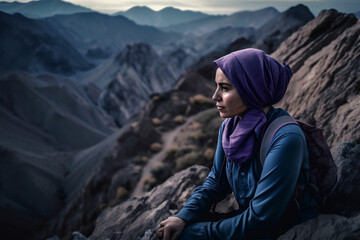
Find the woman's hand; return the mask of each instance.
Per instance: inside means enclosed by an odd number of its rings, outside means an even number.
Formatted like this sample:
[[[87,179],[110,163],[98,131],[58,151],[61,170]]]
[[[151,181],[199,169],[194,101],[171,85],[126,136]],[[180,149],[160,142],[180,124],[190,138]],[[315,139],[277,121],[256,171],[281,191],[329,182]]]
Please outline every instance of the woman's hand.
[[[160,227],[157,232],[157,235],[159,239],[166,240],[176,240],[179,236],[183,230],[186,224],[186,223],[183,219],[176,217],[169,217],[169,218],[165,220],[160,223]]]

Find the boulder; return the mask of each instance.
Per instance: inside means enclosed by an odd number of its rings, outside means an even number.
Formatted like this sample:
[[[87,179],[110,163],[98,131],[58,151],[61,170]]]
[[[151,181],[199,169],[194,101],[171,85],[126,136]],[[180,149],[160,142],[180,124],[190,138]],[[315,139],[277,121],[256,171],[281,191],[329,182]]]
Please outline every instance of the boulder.
[[[340,239],[359,239],[360,235],[359,231],[360,227],[360,209],[359,205],[360,199],[360,190],[358,186],[360,179],[360,145],[351,143],[340,143],[335,154],[335,161],[338,167],[338,182],[331,197],[328,200],[322,212],[328,214],[321,214],[316,218],[303,223],[294,227],[278,238],[279,240],[292,239],[294,240],[299,239]]]
[[[359,186],[360,178],[360,145],[351,143],[340,143],[334,155],[335,162],[338,168],[338,182],[335,187],[333,195],[329,198],[325,207],[326,212],[339,214],[343,216],[349,217],[358,216],[360,213],[360,190]]]
[[[184,170],[176,174],[170,178],[164,183],[156,187],[139,198],[132,198],[114,207],[104,210],[97,220],[95,229],[89,238],[93,240],[102,239],[110,239],[114,240],[127,239],[155,239],[156,230],[161,222],[181,209],[191,194],[195,187],[203,183],[207,176],[209,169],[203,166],[195,165]]]

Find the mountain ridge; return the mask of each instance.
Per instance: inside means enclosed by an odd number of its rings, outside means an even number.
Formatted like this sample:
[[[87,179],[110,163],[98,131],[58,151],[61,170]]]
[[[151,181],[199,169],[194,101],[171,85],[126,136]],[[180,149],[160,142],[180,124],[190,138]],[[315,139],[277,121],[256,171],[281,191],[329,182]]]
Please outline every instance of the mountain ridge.
[[[18,13],[30,18],[42,18],[52,16],[59,14],[71,14],[79,12],[90,12],[94,10],[62,0],[39,0],[37,1],[31,1],[26,3],[16,2],[0,2],[0,10],[9,13],[9,14]]]
[[[198,11],[185,10],[181,10],[173,7],[166,7],[158,11],[155,11],[150,8],[146,6],[136,6],[131,8],[126,11],[120,11],[112,15],[122,15],[132,20],[138,24],[143,25],[148,25],[158,27],[165,27],[169,25],[176,24],[206,17],[209,15]]]

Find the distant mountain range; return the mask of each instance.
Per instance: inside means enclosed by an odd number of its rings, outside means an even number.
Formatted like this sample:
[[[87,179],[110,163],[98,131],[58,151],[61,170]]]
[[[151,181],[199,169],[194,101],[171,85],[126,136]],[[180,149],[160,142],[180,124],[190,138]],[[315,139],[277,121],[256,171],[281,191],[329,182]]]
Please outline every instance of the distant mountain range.
[[[190,11],[188,10],[184,11],[171,7],[167,7],[159,11],[155,11],[148,7],[144,6],[137,6],[125,11],[121,11],[114,14],[115,15],[121,15],[126,17],[141,25],[148,25],[158,27],[165,27],[171,25],[178,24],[208,17],[210,15],[200,12]]]
[[[0,56],[0,70],[23,70],[34,73],[49,72],[57,74],[69,75],[81,71],[88,70],[94,66],[88,57],[99,58],[108,57],[115,52],[117,52],[127,44],[137,42],[142,42],[160,46],[176,39],[181,38],[179,34],[171,33],[165,33],[153,27],[147,26],[140,26],[122,16],[111,16],[94,12],[86,13],[79,13],[68,15],[57,15],[52,17],[40,19],[30,19],[18,14],[11,15],[0,11],[0,39],[1,43],[0,48],[2,52]]]
[[[142,42],[157,45],[162,45],[182,37],[178,34],[172,33],[165,33],[154,27],[148,26],[141,26],[130,20],[122,16],[109,16],[109,15],[92,12],[90,13],[78,13],[70,15],[58,15],[43,19],[43,22],[54,28],[58,29],[65,38],[75,47],[84,54],[89,50],[96,48],[99,48],[105,51],[116,52],[123,48],[128,43]]]
[[[216,16],[210,16],[180,24],[177,24],[162,28],[162,30],[167,31],[172,31],[184,33],[190,33],[194,34],[199,35],[224,27],[249,27],[258,28],[280,13],[276,9],[272,7],[262,9],[255,11],[241,11],[230,15]]]
[[[89,12],[94,11],[88,8],[77,5],[72,4],[72,3],[60,0],[39,0],[35,1],[32,1],[25,3],[15,1],[13,2],[0,2],[0,10],[9,13],[9,14],[18,13],[30,18],[42,18],[56,15],[57,14],[70,14],[82,12]]]

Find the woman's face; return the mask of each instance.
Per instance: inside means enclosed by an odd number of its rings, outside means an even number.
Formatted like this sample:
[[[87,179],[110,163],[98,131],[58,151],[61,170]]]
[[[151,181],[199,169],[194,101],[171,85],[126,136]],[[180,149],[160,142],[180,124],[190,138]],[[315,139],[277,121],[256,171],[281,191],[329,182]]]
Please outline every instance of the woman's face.
[[[216,73],[215,80],[217,88],[212,98],[212,99],[216,101],[216,105],[222,118],[227,118],[235,116],[240,116],[241,118],[247,109],[247,108],[237,91],[220,68],[217,68]]]

